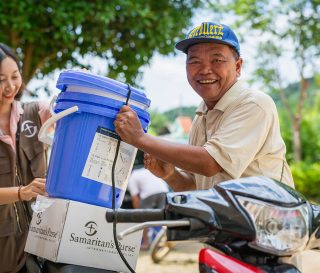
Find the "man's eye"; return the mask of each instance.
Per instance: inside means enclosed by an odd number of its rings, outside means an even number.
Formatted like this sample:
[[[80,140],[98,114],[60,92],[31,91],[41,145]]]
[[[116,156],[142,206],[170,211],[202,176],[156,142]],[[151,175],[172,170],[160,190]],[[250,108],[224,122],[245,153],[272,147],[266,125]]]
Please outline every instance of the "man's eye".
[[[197,60],[190,60],[186,63],[191,64],[196,64],[201,63]]]
[[[225,61],[221,59],[213,59],[213,63],[221,63]]]

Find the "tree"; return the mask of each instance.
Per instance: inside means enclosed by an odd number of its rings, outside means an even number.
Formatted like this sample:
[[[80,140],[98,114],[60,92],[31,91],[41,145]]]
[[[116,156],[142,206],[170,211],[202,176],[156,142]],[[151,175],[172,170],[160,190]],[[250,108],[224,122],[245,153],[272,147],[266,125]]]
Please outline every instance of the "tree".
[[[230,0],[224,1],[223,10],[232,10],[237,19],[237,24],[239,31],[244,30],[243,38],[245,39],[250,36],[258,37],[255,42],[259,44],[257,58],[256,57],[258,68],[255,73],[256,78],[260,79],[264,85],[272,91],[280,94],[281,100],[287,112],[291,126],[294,156],[295,161],[301,161],[301,126],[303,110],[306,105],[308,82],[306,79],[314,74],[317,69],[317,63],[319,63],[320,26],[319,22],[320,18],[320,4],[319,0],[281,0],[276,1],[260,0]],[[283,67],[282,61],[284,57],[293,59],[297,74],[297,78],[300,82],[299,89],[299,98],[297,102],[294,106],[290,104],[288,97],[284,91],[288,81],[287,73],[292,73],[292,67]]]
[[[21,56],[23,64],[23,73],[26,83],[35,76],[41,78],[54,70],[75,66],[85,67],[87,65],[79,61],[84,55],[99,56],[107,61],[107,72],[110,77],[132,83],[137,82],[142,72],[138,69],[148,63],[155,52],[162,54],[168,54],[172,52],[176,41],[183,36],[183,31],[189,24],[193,13],[200,5],[201,0],[159,0],[155,1],[143,0],[138,1],[118,0],[81,0],[73,1],[45,0],[41,1],[31,0],[0,1],[0,41],[5,43],[17,49],[17,53]],[[86,68],[90,69],[90,62]]]
[[[169,124],[167,117],[163,114],[160,113],[156,110],[152,110],[154,111],[150,111],[150,119],[151,117],[150,129],[157,135],[161,135],[166,129],[167,131],[168,122]]]
[[[301,124],[301,147],[303,147],[302,152],[302,161],[307,164],[311,164],[314,162],[319,162],[320,158],[320,140],[319,136],[320,126],[320,118],[319,114],[320,108],[320,81],[315,77],[311,79],[307,79],[309,87],[308,90],[308,106],[303,109]],[[293,164],[293,156],[292,135],[287,112],[284,107],[280,106],[278,109],[281,127],[281,133],[286,143],[287,152],[286,154],[287,158],[291,165]],[[293,105],[299,98],[299,90],[297,90],[298,83],[290,85],[284,90],[290,105]],[[278,94],[272,94],[277,106],[281,104]]]

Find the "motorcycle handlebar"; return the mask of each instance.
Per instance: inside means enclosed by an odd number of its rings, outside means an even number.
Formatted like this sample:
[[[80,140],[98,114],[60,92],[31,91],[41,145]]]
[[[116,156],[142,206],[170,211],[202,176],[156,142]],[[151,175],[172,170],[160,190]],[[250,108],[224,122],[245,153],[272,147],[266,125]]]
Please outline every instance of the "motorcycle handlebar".
[[[113,222],[115,219],[115,213],[117,222],[122,223],[139,223],[151,221],[158,221],[165,220],[165,213],[164,209],[118,209],[120,210],[112,211],[107,211],[106,214],[106,218],[107,222]]]

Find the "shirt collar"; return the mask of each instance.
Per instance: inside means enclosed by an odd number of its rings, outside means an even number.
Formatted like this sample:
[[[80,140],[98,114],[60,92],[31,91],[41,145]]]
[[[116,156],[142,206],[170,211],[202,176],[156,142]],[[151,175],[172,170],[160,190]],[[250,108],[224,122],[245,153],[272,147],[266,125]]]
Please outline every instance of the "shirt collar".
[[[11,136],[15,136],[16,135],[18,123],[20,119],[20,117],[23,113],[24,111],[22,107],[20,102],[18,101],[14,101],[12,105],[10,119],[10,130]]]
[[[20,117],[23,113],[24,111],[22,107],[20,102],[18,101],[14,101],[12,105],[11,113],[10,118],[10,127],[14,127],[14,125],[17,125],[20,119]],[[16,129],[14,130],[15,132],[13,133],[16,133]]]
[[[238,98],[240,93],[244,90],[242,81],[238,79],[235,83],[223,96],[217,103],[212,110],[215,109],[224,112],[227,107],[234,101]],[[198,115],[202,115],[207,113],[208,109],[204,101],[202,101],[196,111],[197,116]]]
[[[15,144],[17,128],[18,123],[20,119],[20,117],[23,113],[24,111],[19,101],[14,101],[11,108],[10,117],[10,135],[4,135],[2,131],[0,129],[0,140],[9,145],[12,146],[13,150],[15,150]]]

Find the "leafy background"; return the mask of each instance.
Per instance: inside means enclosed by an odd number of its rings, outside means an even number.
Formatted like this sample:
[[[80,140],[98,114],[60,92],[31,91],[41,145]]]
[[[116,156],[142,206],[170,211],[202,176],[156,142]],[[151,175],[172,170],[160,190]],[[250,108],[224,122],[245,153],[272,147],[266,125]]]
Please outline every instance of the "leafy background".
[[[93,69],[90,59],[97,58],[105,59],[105,66],[100,70],[103,75],[138,86],[142,76],[142,68],[147,65],[155,54],[172,56],[175,42],[183,37],[192,24],[192,19],[201,10],[211,14],[213,21],[226,21],[236,29],[242,43],[252,42],[257,46],[254,58],[255,69],[250,78],[250,82],[260,85],[261,89],[270,94],[274,99],[277,105],[283,136],[287,146],[287,155],[297,188],[308,197],[315,201],[320,201],[320,167],[319,163],[320,151],[320,117],[319,113],[320,103],[319,91],[320,87],[319,65],[320,47],[320,0],[277,0],[273,1],[263,0],[231,0],[217,1],[195,0],[159,0],[155,1],[143,0],[138,1],[118,0],[79,0],[75,1],[41,0],[11,0],[0,2],[0,41],[16,49],[23,62],[23,74],[26,82],[36,78],[45,80],[53,73],[62,69],[75,67]],[[178,108],[162,113],[155,110],[151,111],[152,121],[151,132],[158,134],[179,115],[183,115],[193,117],[196,106]],[[297,74],[296,82],[290,82],[288,72],[283,66],[282,58],[290,58]],[[30,90],[30,95],[37,97],[39,90]],[[50,94],[51,90],[44,84],[43,89]]]

